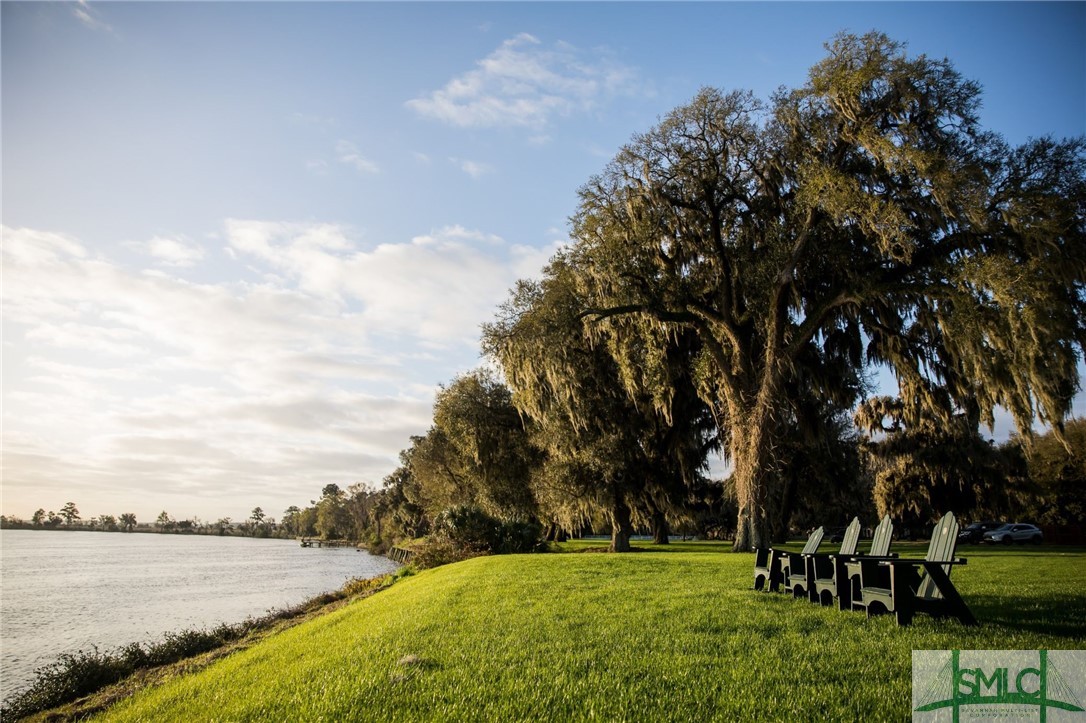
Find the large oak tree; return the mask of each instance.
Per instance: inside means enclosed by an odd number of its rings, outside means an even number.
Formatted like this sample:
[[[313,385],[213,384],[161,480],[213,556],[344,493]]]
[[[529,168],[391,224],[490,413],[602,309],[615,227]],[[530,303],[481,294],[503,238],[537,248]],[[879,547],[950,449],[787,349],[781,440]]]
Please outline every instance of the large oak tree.
[[[781,463],[777,439],[786,423],[798,369],[827,398],[842,393],[824,369],[886,365],[896,374],[906,413],[948,419],[965,411],[990,424],[997,404],[1009,410],[1023,431],[1036,420],[1057,425],[1066,415],[1077,386],[1076,366],[1084,341],[1086,166],[1082,140],[1035,139],[1016,149],[978,125],[979,86],[961,77],[947,60],[907,56],[901,45],[876,33],[838,36],[801,88],[779,91],[766,103],[747,93],[706,89],[623,148],[605,170],[581,189],[569,264],[578,272],[588,323],[629,323],[696,331],[701,344],[702,389],[716,406],[734,468],[739,504],[736,550],[769,543],[768,507]]]

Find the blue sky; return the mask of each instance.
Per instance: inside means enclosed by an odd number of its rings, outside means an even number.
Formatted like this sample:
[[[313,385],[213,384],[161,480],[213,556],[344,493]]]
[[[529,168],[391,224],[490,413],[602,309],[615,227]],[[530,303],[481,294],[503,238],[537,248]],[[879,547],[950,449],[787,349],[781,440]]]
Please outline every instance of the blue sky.
[[[164,509],[177,518],[244,518],[258,504],[276,518],[289,504],[306,504],[327,482],[380,484],[413,434],[425,432],[436,387],[478,364],[477,332],[517,278],[534,275],[566,237],[578,189],[628,139],[706,85],[749,89],[766,98],[776,87],[800,85],[835,32],[879,29],[908,44],[910,53],[945,57],[984,87],[983,124],[1016,142],[1042,134],[1065,136],[1086,133],[1086,3],[49,3],[2,2],[3,278],[3,512],[23,516],[74,500],[85,517],[131,511],[148,521]]]

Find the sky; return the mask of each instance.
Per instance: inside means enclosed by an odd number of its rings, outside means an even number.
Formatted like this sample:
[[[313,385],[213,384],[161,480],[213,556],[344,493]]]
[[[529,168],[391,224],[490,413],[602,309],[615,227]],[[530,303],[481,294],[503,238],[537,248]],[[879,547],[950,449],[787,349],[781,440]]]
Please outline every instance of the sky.
[[[879,30],[907,44],[910,53],[950,58],[960,72],[984,86],[981,124],[1017,143],[1040,135],[1072,136],[1086,133],[1086,3],[425,3],[9,2],[0,2],[0,92],[2,96],[2,512],[23,517],[75,501],[84,518],[128,512],[150,522],[163,510],[177,519],[245,519],[256,505],[275,518],[289,505],[307,505],[327,483],[380,485],[413,435],[425,433],[438,386],[481,364],[478,334],[517,279],[536,275],[566,240],[579,189],[628,140],[706,86],[751,90],[764,99],[780,86],[799,86],[836,32]]]

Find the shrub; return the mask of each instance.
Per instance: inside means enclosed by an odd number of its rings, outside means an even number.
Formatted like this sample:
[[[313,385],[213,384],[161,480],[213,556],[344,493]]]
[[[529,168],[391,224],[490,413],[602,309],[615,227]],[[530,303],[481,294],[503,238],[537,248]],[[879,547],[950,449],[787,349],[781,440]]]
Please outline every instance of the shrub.
[[[546,542],[542,539],[543,529],[538,522],[509,521],[502,524],[500,553],[514,554],[546,551],[547,547]]]
[[[128,661],[128,655],[112,655],[100,653],[96,647],[91,651],[80,651],[74,654],[64,654],[55,662],[37,670],[36,679],[30,688],[5,703],[3,710],[3,719],[18,719],[65,703],[96,691],[130,674],[134,669]]]
[[[447,564],[478,556],[485,553],[469,550],[455,543],[448,537],[442,534],[430,535],[426,542],[416,547],[415,555],[411,559],[411,565],[421,570],[436,567]]]
[[[466,551],[480,553],[497,552],[501,545],[502,523],[476,507],[461,506],[444,510],[434,522],[434,533],[439,536],[444,535],[455,545]]]
[[[420,567],[419,554],[427,561],[445,565],[440,559],[450,562],[481,554],[510,554],[536,552],[546,548],[542,538],[542,526],[535,522],[515,521],[502,521],[492,517],[476,507],[462,506],[448,509],[439,515],[434,525],[434,533],[423,550],[416,554],[415,561]]]

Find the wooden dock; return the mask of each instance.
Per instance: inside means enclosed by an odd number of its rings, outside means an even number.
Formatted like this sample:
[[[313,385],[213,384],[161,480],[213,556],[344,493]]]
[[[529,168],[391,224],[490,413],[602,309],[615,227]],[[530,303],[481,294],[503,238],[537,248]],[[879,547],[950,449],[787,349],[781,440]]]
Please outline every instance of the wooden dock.
[[[354,543],[344,540],[323,540],[319,538],[310,538],[304,537],[300,539],[301,547],[307,548],[312,547],[355,547]]]
[[[386,556],[391,560],[398,563],[405,564],[409,563],[416,553],[412,550],[398,547],[392,547],[388,552]]]

